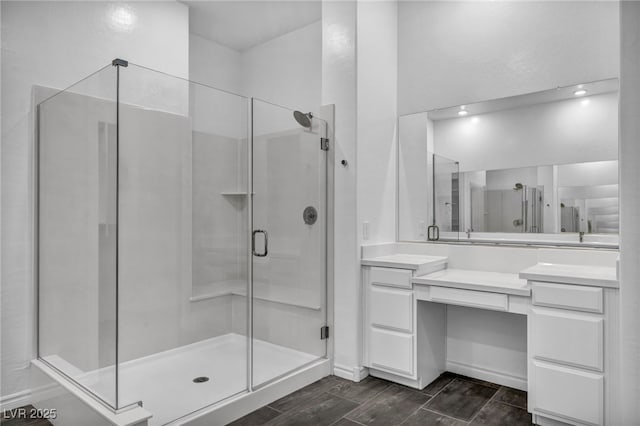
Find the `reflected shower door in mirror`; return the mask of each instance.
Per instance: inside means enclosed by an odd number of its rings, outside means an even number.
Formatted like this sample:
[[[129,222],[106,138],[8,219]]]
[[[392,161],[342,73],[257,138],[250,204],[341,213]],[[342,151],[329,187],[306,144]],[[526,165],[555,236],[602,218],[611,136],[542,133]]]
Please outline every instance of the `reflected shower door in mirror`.
[[[457,239],[457,231],[463,231],[466,240],[505,240],[569,243],[584,242],[599,245],[617,245],[618,226],[618,78],[588,83],[583,83],[545,91],[406,115],[399,117],[398,172],[398,239],[402,241],[428,240],[428,236],[423,231],[423,221],[430,225],[434,215],[443,219],[454,235],[442,233],[442,239]],[[431,164],[427,159],[430,153],[450,160],[457,168],[447,181],[447,187],[433,177]],[[442,203],[443,192],[451,198]]]

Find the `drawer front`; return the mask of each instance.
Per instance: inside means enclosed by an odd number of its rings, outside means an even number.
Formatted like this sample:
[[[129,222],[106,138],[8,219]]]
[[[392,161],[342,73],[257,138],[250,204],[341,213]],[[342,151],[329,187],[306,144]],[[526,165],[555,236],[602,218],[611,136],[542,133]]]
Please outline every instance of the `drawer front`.
[[[541,359],[551,360],[579,367],[587,368],[603,372],[604,354],[604,319],[600,317],[560,311],[554,311],[547,309],[533,308],[532,313],[532,352],[534,357]]]
[[[386,370],[398,374],[409,376],[413,376],[413,336],[409,334],[370,327],[370,336],[369,359],[371,367]]]
[[[603,375],[540,362],[534,360],[533,364],[534,384],[534,411],[551,414],[584,423],[596,425],[602,425],[604,420]]]
[[[371,285],[370,290],[369,318],[372,325],[396,329],[410,333],[413,331],[413,292],[408,290]]]
[[[387,268],[370,267],[369,280],[371,284],[390,286],[405,288],[411,288],[411,282],[412,272],[411,270]]]
[[[596,287],[590,287],[571,285],[543,283],[534,282],[532,286],[532,305],[544,306],[598,313],[603,313],[603,289]]]
[[[488,309],[503,311],[508,311],[508,296],[504,294],[452,288],[435,286],[431,286],[430,291],[430,299],[435,302]]]

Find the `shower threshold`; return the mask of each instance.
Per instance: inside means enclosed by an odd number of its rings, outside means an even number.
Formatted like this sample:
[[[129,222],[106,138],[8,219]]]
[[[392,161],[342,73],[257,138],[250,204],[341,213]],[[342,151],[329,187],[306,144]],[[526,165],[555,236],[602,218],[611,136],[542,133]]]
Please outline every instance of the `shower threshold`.
[[[186,418],[195,418],[202,414],[207,415],[205,407],[215,408],[215,404],[221,401],[238,401],[261,391],[247,393],[247,340],[244,335],[231,333],[122,363],[119,370],[119,398],[126,404],[142,401],[143,408],[152,415],[147,425],[184,424],[190,421]],[[319,360],[317,356],[260,340],[253,339],[253,365],[254,387],[298,369],[308,366]],[[105,377],[114,377],[101,370],[72,375],[80,384],[106,396],[106,391],[116,389],[113,382],[105,381]],[[250,411],[251,406],[244,403],[234,410],[227,410],[226,415],[207,420],[207,424],[218,424],[215,420],[225,418],[231,419]],[[63,371],[68,371],[71,366],[59,357],[55,355],[42,358],[49,364]],[[259,406],[270,397],[263,392],[258,400]],[[294,380],[286,389],[290,391],[297,388]]]

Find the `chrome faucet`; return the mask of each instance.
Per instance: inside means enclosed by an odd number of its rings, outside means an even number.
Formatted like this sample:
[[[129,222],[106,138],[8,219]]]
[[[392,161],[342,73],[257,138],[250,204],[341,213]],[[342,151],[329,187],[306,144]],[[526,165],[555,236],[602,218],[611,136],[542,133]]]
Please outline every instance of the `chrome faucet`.
[[[467,239],[470,239],[471,230],[469,227],[466,231],[467,237]]]
[[[581,244],[583,241],[585,232],[584,231],[580,231],[579,234],[579,240]]]

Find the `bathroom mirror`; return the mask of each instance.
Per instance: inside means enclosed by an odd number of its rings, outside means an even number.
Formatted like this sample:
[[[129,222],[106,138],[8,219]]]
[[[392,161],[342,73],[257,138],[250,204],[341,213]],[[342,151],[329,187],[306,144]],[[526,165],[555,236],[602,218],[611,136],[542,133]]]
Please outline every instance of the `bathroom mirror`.
[[[441,240],[499,241],[532,243],[617,245],[618,220],[618,78],[584,83],[533,93],[401,116],[398,123],[398,241],[422,241],[431,239],[426,227],[438,225]]]

